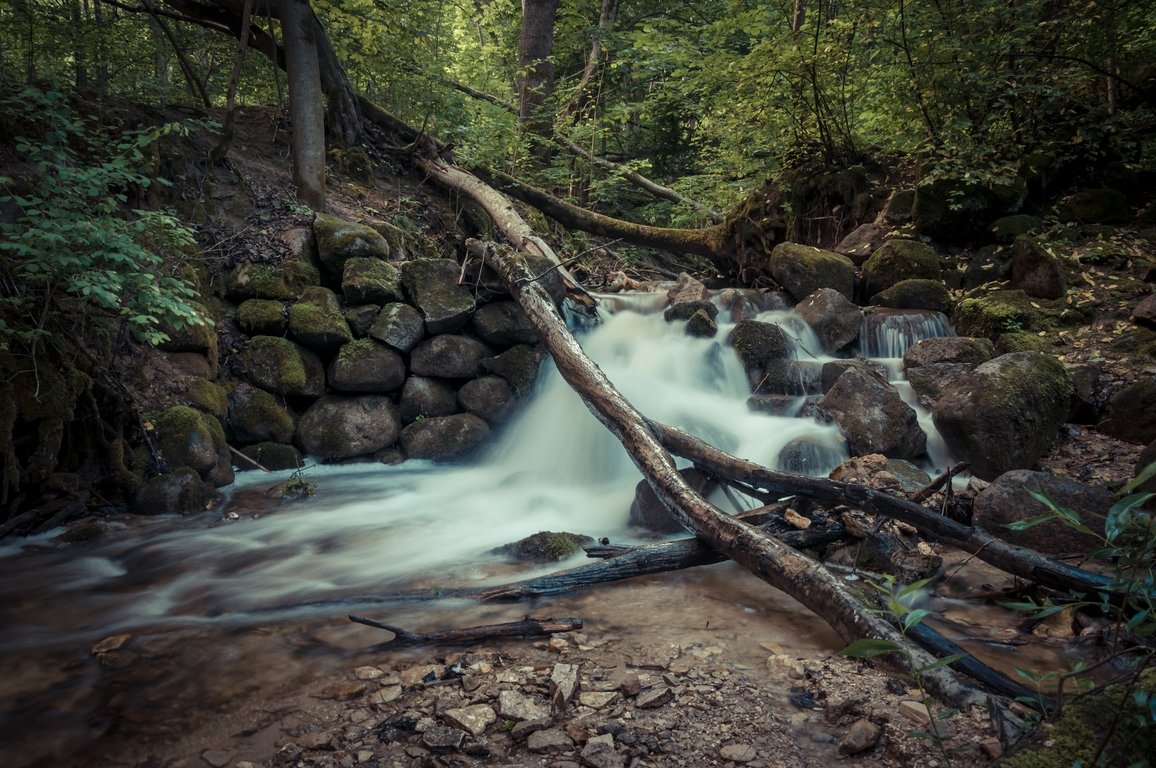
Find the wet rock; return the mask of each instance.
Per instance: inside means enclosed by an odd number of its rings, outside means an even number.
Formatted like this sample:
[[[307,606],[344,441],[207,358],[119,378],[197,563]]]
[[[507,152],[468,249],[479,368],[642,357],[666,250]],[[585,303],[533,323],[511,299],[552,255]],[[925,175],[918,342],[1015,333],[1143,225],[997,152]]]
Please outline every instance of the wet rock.
[[[227,433],[235,443],[243,445],[262,442],[289,443],[295,431],[295,419],[282,401],[270,393],[242,382],[238,384],[230,396],[225,425]]]
[[[683,271],[678,275],[676,283],[667,293],[667,301],[672,307],[678,304],[709,301],[709,290],[703,283]],[[671,318],[667,317],[668,323]]]
[[[548,706],[517,691],[509,690],[499,692],[498,701],[498,715],[505,719],[517,721],[533,721],[545,719],[550,716],[550,710]]]
[[[891,385],[853,369],[849,369],[843,373],[832,388],[820,400],[817,406],[819,414],[839,425],[851,456],[879,453],[895,458],[915,458],[924,452],[926,447],[926,435],[919,426],[916,414]]]
[[[723,759],[738,763],[748,763],[756,759],[758,755],[757,751],[753,745],[747,744],[739,743],[726,745],[720,748],[719,754]]]
[[[855,265],[846,256],[817,248],[793,243],[781,243],[772,250],[770,258],[770,271],[775,280],[798,302],[821,287],[834,289],[850,300],[853,296]]]
[[[529,393],[533,388],[538,378],[541,365],[547,354],[541,346],[518,345],[503,352],[495,357],[484,359],[481,365],[487,370],[500,376],[510,383],[519,397]]]
[[[343,345],[329,366],[328,381],[334,389],[345,392],[390,392],[404,384],[406,374],[405,363],[397,352],[371,339],[361,339]]]
[[[464,457],[485,441],[490,431],[486,422],[471,414],[457,414],[448,416],[436,417],[417,420],[405,427],[401,432],[401,444],[409,458],[436,460],[448,460]]]
[[[514,390],[506,380],[496,375],[487,375],[472,380],[463,385],[457,393],[458,402],[464,410],[477,416],[492,424],[499,423],[506,420],[512,410],[515,400]]]
[[[949,312],[953,304],[950,292],[942,280],[917,278],[901,280],[888,288],[873,295],[870,300],[872,304],[893,308],[912,309],[923,309],[945,313]]]
[[[435,379],[418,376],[410,376],[404,384],[399,401],[399,415],[403,424],[410,424],[417,420],[426,418],[452,415],[459,412],[457,392],[448,383]]]
[[[690,301],[681,301],[670,306],[663,313],[664,320],[668,323],[681,320],[688,320],[699,311],[705,312],[711,320],[717,318],[719,308],[707,299]]]
[[[795,395],[765,394],[756,394],[747,399],[747,407],[755,412],[784,417],[794,417],[805,414],[804,409],[808,402],[813,404],[812,399]]]
[[[855,722],[841,741],[838,747],[839,755],[851,755],[860,753],[875,746],[882,734],[882,729],[877,725],[866,719],[860,719]]]
[[[276,394],[294,396],[317,397],[323,393],[325,384],[324,367],[316,354],[285,338],[266,336],[253,337],[243,355],[247,378],[256,386]]]
[[[271,471],[301,468],[304,464],[300,451],[292,445],[269,442],[262,442],[240,448],[243,455],[255,461],[263,467]],[[244,470],[255,468],[247,462],[237,462],[238,468]]]
[[[752,387],[756,387],[762,380],[769,366],[775,362],[785,360],[790,357],[790,343],[784,331],[776,325],[753,320],[746,320],[736,324],[727,339],[727,344],[735,349],[746,371]]]
[[[499,301],[482,306],[474,314],[472,320],[474,331],[482,341],[497,348],[506,348],[519,344],[535,344],[538,340],[538,334],[532,323],[518,304],[512,301]]]
[[[1011,543],[1049,553],[1085,552],[1098,548],[1101,542],[1095,537],[1080,533],[1059,521],[1050,521],[1021,532],[1005,527],[1015,522],[1049,514],[1047,507],[1030,495],[1030,491],[1041,493],[1058,505],[1074,511],[1084,525],[1094,530],[1102,530],[1104,517],[1114,501],[1112,493],[1107,490],[1056,477],[1047,473],[1024,470],[1014,470],[1002,474],[976,496],[972,511],[974,524]]]
[[[355,397],[326,396],[316,401],[301,417],[297,425],[296,444],[306,453],[324,460],[335,460],[370,454],[394,443],[398,438],[401,427],[396,407],[386,396],[364,395]]]
[[[400,352],[408,352],[425,336],[426,328],[419,312],[408,304],[392,303],[383,306],[376,320],[367,332],[369,336]]]
[[[608,733],[588,739],[580,755],[583,765],[593,768],[625,768],[625,758],[615,750],[614,737]]]
[[[402,263],[400,270],[403,284],[407,294],[424,319],[427,332],[431,334],[443,334],[456,332],[465,327],[474,309],[474,299],[466,287],[458,284],[460,268],[456,261],[449,259],[426,259]]]
[[[318,258],[330,278],[336,281],[341,279],[346,262],[352,258],[363,258],[379,260],[389,259],[390,247],[385,238],[371,227],[324,214],[316,214],[313,225],[313,230],[317,245]]]
[[[595,543],[594,539],[585,535],[563,532],[543,531],[498,548],[492,552],[520,561],[532,561],[547,562],[565,559],[581,551],[583,546]]]
[[[341,281],[341,289],[347,303],[354,305],[363,304],[383,304],[402,301],[404,297],[400,272],[396,266],[378,258],[352,257],[344,263]]]
[[[824,476],[847,456],[843,446],[819,437],[800,437],[791,441],[784,446],[775,460],[775,467],[784,472],[814,476]]]
[[[684,331],[686,335],[697,338],[713,338],[718,332],[718,326],[716,322],[709,312],[700,309],[690,316],[687,321]]]
[[[796,307],[795,311],[815,332],[823,346],[823,351],[833,353],[853,342],[858,336],[862,320],[862,310],[839,291],[829,288],[822,288],[806,296]]]
[[[188,467],[180,467],[171,473],[156,476],[144,482],[134,498],[130,510],[135,514],[143,515],[172,514],[184,515],[202,512],[220,498],[212,484],[204,481],[195,470]]]
[[[464,707],[447,709],[443,712],[442,716],[447,725],[466,732],[475,737],[480,736],[488,726],[497,721],[497,715],[492,707],[486,704],[476,704]]]
[[[474,378],[481,370],[481,360],[493,356],[492,349],[480,341],[469,337],[445,333],[427,339],[417,345],[411,353],[410,364],[411,371],[416,375],[446,378]]]
[[[1066,294],[1067,286],[1063,267],[1057,258],[1044,247],[1038,240],[1028,237],[1020,237],[1015,241],[1012,250],[1010,281],[1012,287],[1023,291],[1030,296],[1045,299],[1060,299]]]
[[[861,358],[852,358],[834,360],[823,363],[820,372],[821,388],[823,393],[829,392],[845,371],[852,369],[857,370],[865,375],[873,377],[884,383],[888,382],[888,372],[885,366],[873,360]]]
[[[1146,444],[1156,439],[1156,377],[1147,377],[1134,382],[1124,387],[1110,398],[1104,419],[1096,427],[1100,432],[1134,443]]]
[[[303,346],[326,357],[343,345],[353,340],[353,336],[345,319],[335,294],[327,288],[313,287],[303,292],[300,300],[292,305],[289,310],[289,332],[295,340]]]
[[[344,317],[355,338],[365,338],[379,317],[381,307],[371,304],[348,307],[344,313]]]
[[[962,377],[936,402],[932,415],[936,426],[953,452],[970,463],[973,472],[978,478],[990,480],[1007,470],[1031,467],[1052,444],[1067,414],[1073,389],[1069,376],[1063,366],[1051,356],[1037,352],[1018,352],[1004,355],[982,364]]]
[[[234,478],[228,446],[221,423],[210,415],[186,406],[174,406],[165,410],[156,420],[157,447],[168,466],[174,468],[185,466],[192,468],[205,480],[218,487],[232,483]]]
[[[644,480],[636,484],[635,495],[629,514],[629,523],[660,533],[672,533],[684,531],[683,526],[672,518],[668,510],[658,499],[648,482]],[[717,482],[708,475],[695,468],[687,468],[679,471],[684,481],[694,490],[704,496],[709,496],[717,486]]]
[[[903,360],[905,369],[909,371],[920,366],[945,363],[958,364],[969,364],[974,367],[996,357],[995,347],[990,340],[956,336],[944,336],[924,339],[914,344],[904,353]]]
[[[880,246],[863,265],[864,293],[868,296],[874,296],[904,280],[913,279],[925,279],[941,281],[943,276],[939,257],[930,246],[915,240],[892,239]]]

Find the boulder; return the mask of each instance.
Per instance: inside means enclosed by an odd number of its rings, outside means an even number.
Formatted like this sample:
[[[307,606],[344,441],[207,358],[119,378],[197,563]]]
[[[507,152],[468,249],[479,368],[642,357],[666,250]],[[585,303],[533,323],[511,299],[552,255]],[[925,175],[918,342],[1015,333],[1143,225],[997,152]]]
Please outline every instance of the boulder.
[[[338,281],[342,278],[346,262],[352,258],[365,258],[383,260],[390,258],[390,246],[383,236],[371,227],[324,214],[317,214],[314,220],[313,229],[317,245],[318,258],[331,280]]]
[[[308,287],[319,285],[321,281],[320,273],[307,259],[288,259],[277,265],[245,262],[239,265],[222,278],[222,290],[226,298],[237,303],[250,299],[295,300]]]
[[[431,334],[453,333],[465,327],[475,307],[474,299],[466,287],[458,284],[460,267],[456,261],[448,259],[427,259],[402,263],[400,267],[403,286],[412,303],[419,311],[424,319],[427,332]]]
[[[1131,314],[1131,318],[1134,323],[1151,328],[1156,329],[1156,294],[1150,294],[1138,303]]]
[[[204,481],[196,471],[186,466],[178,468],[173,472],[152,477],[144,483],[134,498],[130,508],[131,513],[141,515],[174,514],[184,515],[202,512],[220,498],[220,494],[216,492],[212,484]]]
[[[355,338],[365,338],[378,319],[381,311],[381,307],[373,304],[367,304],[348,307],[343,314],[349,327]]]
[[[547,357],[546,351],[541,346],[518,345],[509,349],[494,357],[482,360],[484,369],[500,376],[509,382],[518,396],[523,396],[532,390],[538,378],[542,363]]]
[[[666,308],[663,313],[664,320],[669,323],[676,321],[687,321],[697,312],[705,312],[713,320],[718,317],[719,308],[707,299],[697,300],[682,301],[673,304]]]
[[[321,287],[312,287],[303,293],[301,299],[289,308],[289,331],[293,339],[305,347],[323,356],[327,357],[343,345],[354,339],[346,321],[336,296],[331,290]]]
[[[364,395],[353,397],[326,396],[319,399],[302,414],[297,426],[295,441],[304,453],[326,460],[335,460],[367,455],[393,444],[397,440],[401,427],[396,407],[387,397],[375,395]]]
[[[1136,381],[1122,388],[1110,398],[1105,416],[1098,426],[1099,431],[1122,440],[1143,444],[1156,440],[1156,377],[1149,376]]]
[[[916,240],[892,239],[880,246],[863,265],[864,295],[873,296],[904,280],[915,279],[925,279],[941,281],[943,276],[939,257],[930,246]]]
[[[1043,227],[1043,221],[1037,217],[1026,214],[1014,214],[996,219],[989,229],[999,242],[1009,244],[1015,241],[1018,237],[1038,233]]]
[[[500,301],[484,305],[475,312],[472,321],[475,333],[484,342],[498,348],[506,348],[519,344],[535,344],[538,340],[538,334],[526,314],[515,301]]]
[[[884,241],[888,230],[876,223],[869,222],[860,225],[846,236],[834,247],[834,251],[849,258],[857,266],[861,266]]]
[[[262,442],[289,443],[294,435],[296,426],[293,416],[283,402],[268,392],[242,382],[234,390],[229,399],[228,413],[225,424],[227,431],[233,442],[243,445]]]
[[[660,501],[646,480],[642,480],[636,486],[634,499],[630,508],[629,523],[659,533],[673,533],[685,531],[684,527],[672,518],[668,510]],[[707,474],[695,468],[686,468],[679,471],[685,482],[694,490],[704,497],[709,496],[717,487],[717,481]]]
[[[710,294],[709,290],[704,284],[687,273],[683,272],[678,275],[676,283],[667,293],[667,301],[672,306],[685,302],[708,301]]]
[[[471,337],[448,334],[442,334],[428,338],[417,345],[411,352],[410,367],[414,374],[422,376],[432,376],[451,379],[459,378],[472,378],[481,372],[481,360],[493,356],[493,350],[485,344]]]
[[[409,458],[440,461],[462,458],[468,455],[484,442],[490,431],[486,422],[477,416],[469,413],[420,419],[406,426],[401,433],[401,444]]]
[[[304,464],[301,454],[296,447],[287,444],[268,442],[262,442],[240,448],[240,452],[270,471],[301,468]],[[254,469],[252,465],[247,462],[237,461],[236,466],[240,469],[245,470]]]
[[[832,388],[845,371],[852,368],[875,378],[884,383],[888,382],[889,373],[886,367],[877,361],[861,358],[849,358],[827,361],[822,364],[820,373],[821,391],[825,394]]]
[[[973,473],[979,478],[989,480],[1009,470],[1030,468],[1052,444],[1068,412],[1073,387],[1067,371],[1055,358],[1041,352],[1017,352],[1003,355],[980,365],[960,378],[935,404],[932,415],[935,425],[954,454],[970,463]]]
[[[203,377],[191,377],[188,382],[185,392],[186,403],[218,419],[224,419],[229,408],[229,396],[225,388]]]
[[[390,392],[400,387],[406,379],[406,366],[400,355],[395,351],[372,339],[361,339],[343,345],[329,367],[328,378],[330,386],[337,390],[345,392]]]
[[[349,304],[383,304],[402,301],[404,297],[401,281],[400,271],[391,263],[376,258],[354,257],[345,261],[341,282],[341,286],[344,297]]]
[[[752,388],[756,388],[764,378],[769,367],[777,361],[783,361],[790,357],[791,345],[784,331],[776,325],[754,320],[744,320],[736,324],[727,338],[727,344],[734,348],[747,373]]]
[[[913,188],[909,190],[896,190],[889,198],[884,209],[884,218],[888,223],[900,224],[912,221],[916,192]]]
[[[851,300],[854,290],[855,266],[851,260],[843,255],[813,247],[792,243],[779,243],[770,254],[770,270],[773,277],[797,302],[820,288],[832,288]]]
[[[829,478],[836,481],[862,486],[904,497],[931,484],[931,477],[909,461],[898,459],[890,459],[878,453],[849,458],[831,471]]]
[[[684,330],[685,335],[697,338],[711,338],[718,334],[718,326],[713,316],[707,310],[699,309],[690,316],[687,320]]]
[[[317,397],[323,393],[325,385],[324,368],[319,358],[312,352],[282,337],[258,336],[253,338],[242,356],[248,378],[254,385],[276,394],[295,396]]]
[[[1071,553],[1087,553],[1103,545],[1098,538],[1078,531],[1059,520],[1052,520],[1021,531],[1005,526],[1052,513],[1047,506],[1033,497],[1030,492],[1042,494],[1058,506],[1072,510],[1083,524],[1094,531],[1103,531],[1104,518],[1114,502],[1114,495],[1107,490],[1056,477],[1048,473],[1020,469],[1003,473],[977,495],[972,506],[973,524],[1013,544],[1028,547],[1048,554]]]
[[[945,313],[949,312],[953,304],[950,292],[942,280],[917,278],[901,280],[890,287],[873,295],[870,300],[871,304],[893,308],[930,310]]]
[[[926,435],[919,426],[916,413],[890,384],[853,368],[844,372],[829,391],[818,401],[817,410],[821,416],[837,424],[847,443],[849,453],[853,456],[878,453],[894,458],[915,458],[926,451]]]
[[[1114,189],[1083,189],[1072,194],[1060,210],[1067,220],[1087,224],[1107,224],[1127,221],[1129,216],[1129,203],[1126,195]]]
[[[907,379],[912,389],[925,407],[931,407],[941,397],[956,384],[960,377],[974,369],[977,365],[973,363],[932,363],[909,369],[906,373]]]
[[[190,467],[202,478],[216,487],[232,484],[234,478],[227,441],[222,426],[216,418],[187,406],[174,406],[165,410],[156,420],[157,448],[169,468]]]
[[[248,299],[241,303],[237,310],[237,322],[240,329],[246,334],[252,336],[262,335],[273,336],[283,336],[288,329],[288,316],[284,302],[279,300],[255,299]]]
[[[517,541],[497,548],[492,552],[517,561],[552,562],[563,560],[582,551],[583,546],[594,544],[595,540],[590,536],[565,532],[542,531]]]
[[[1010,279],[1011,287],[1022,290],[1031,297],[1046,299],[1058,299],[1063,297],[1067,292],[1066,278],[1060,261],[1036,239],[1028,237],[1020,237],[1015,242],[1012,248]]]
[[[815,332],[823,346],[823,352],[833,353],[845,347],[858,337],[863,316],[862,310],[839,291],[829,288],[821,288],[807,296],[795,307],[795,311]]]
[[[958,336],[947,336],[924,339],[911,346],[903,356],[904,369],[908,371],[923,366],[935,364],[968,364],[973,367],[993,359],[996,355],[994,346],[989,340]]]
[[[400,303],[389,303],[381,308],[376,320],[368,330],[367,335],[400,352],[409,352],[425,335],[425,324],[419,312],[408,304]]]
[[[457,395],[453,387],[443,381],[419,376],[410,376],[404,384],[399,400],[399,414],[403,424],[408,424],[423,418],[453,415],[459,411]]]
[[[1004,332],[1023,330],[1033,330],[1040,318],[1040,313],[1030,297],[1021,289],[993,291],[982,296],[974,296],[961,300],[952,314],[952,321],[958,334],[972,337],[994,339]]]
[[[463,385],[457,393],[457,400],[464,410],[477,416],[492,424],[504,421],[509,415],[515,400],[514,390],[506,380],[496,375],[487,375],[472,380]]]

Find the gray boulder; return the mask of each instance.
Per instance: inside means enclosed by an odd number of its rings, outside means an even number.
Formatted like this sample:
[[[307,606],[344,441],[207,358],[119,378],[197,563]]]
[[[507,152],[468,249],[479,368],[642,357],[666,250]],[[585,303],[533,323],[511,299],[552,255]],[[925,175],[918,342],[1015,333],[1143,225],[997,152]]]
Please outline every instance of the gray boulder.
[[[466,413],[418,420],[405,427],[401,433],[401,445],[410,459],[447,460],[465,457],[483,443],[489,434],[489,425],[476,415]]]
[[[1034,238],[1028,237],[1019,237],[1013,245],[1010,273],[1011,287],[1021,289],[1030,296],[1049,300],[1062,298],[1066,294],[1067,288],[1066,278],[1063,267],[1059,260]]]
[[[927,407],[932,407],[934,403],[956,384],[961,376],[968,373],[977,366],[972,363],[931,363],[907,370],[906,375],[912,390],[921,398],[920,402]]]
[[[709,289],[700,281],[685,272],[681,272],[678,276],[675,284],[667,293],[667,301],[671,306],[682,303],[701,301],[708,301],[710,294]]]
[[[1044,353],[1029,351],[1006,354],[982,364],[960,378],[935,404],[932,415],[935,425],[954,454],[971,463],[972,472],[978,477],[989,480],[1009,470],[1030,468],[1052,444],[1068,412],[1073,387],[1068,373],[1056,359]]]
[[[504,421],[510,413],[516,398],[513,388],[506,380],[496,375],[487,375],[472,380],[463,385],[457,393],[458,402],[464,410],[477,416],[492,424]]]
[[[295,396],[317,397],[323,393],[325,384],[324,367],[316,354],[285,338],[266,336],[253,337],[242,356],[248,378],[255,385],[276,394]]]
[[[905,309],[923,309],[946,313],[950,312],[953,303],[950,292],[942,280],[915,278],[902,280],[872,296],[870,302],[875,305]]]
[[[400,352],[409,352],[425,335],[425,324],[419,312],[408,304],[400,303],[390,303],[382,307],[375,321],[366,334]]]
[[[396,266],[380,259],[360,257],[352,257],[345,262],[342,275],[341,286],[346,301],[350,304],[383,304],[402,301],[404,297],[401,281],[400,272]]]
[[[916,414],[891,385],[852,367],[844,372],[818,403],[817,408],[820,415],[836,423],[846,440],[849,453],[853,456],[877,453],[893,458],[913,459],[926,451],[926,435],[919,426]]]
[[[248,299],[240,304],[237,311],[237,324],[244,333],[251,336],[261,335],[278,336],[284,335],[288,328],[288,319],[284,302],[276,300],[256,299]]]
[[[313,287],[303,293],[301,299],[289,308],[289,331],[293,339],[305,347],[324,356],[330,355],[345,343],[353,340],[353,336],[347,323],[336,296],[331,290],[321,287]]]
[[[458,284],[460,268],[456,261],[448,259],[429,259],[406,262],[401,265],[402,283],[412,303],[420,312],[425,322],[427,332],[431,334],[441,334],[455,332],[465,327],[475,306],[474,299],[466,287]]]
[[[348,307],[344,312],[344,316],[355,338],[365,338],[378,319],[382,307],[372,304],[366,304]]]
[[[747,373],[752,388],[756,388],[764,378],[769,367],[779,361],[783,361],[790,357],[791,348],[790,343],[784,331],[776,325],[754,320],[744,320],[736,324],[727,339],[728,345],[734,348]]]
[[[295,420],[287,407],[275,396],[261,389],[242,383],[237,386],[229,397],[228,411],[225,423],[226,430],[233,442],[243,445],[268,441],[278,443],[289,443],[295,431]]]
[[[406,374],[405,363],[397,352],[371,339],[362,339],[343,345],[329,367],[328,376],[330,386],[337,390],[347,392],[390,392],[401,386],[405,380]]]
[[[542,363],[547,357],[545,350],[541,346],[518,345],[509,349],[494,357],[482,360],[482,364],[485,369],[500,376],[510,383],[517,395],[522,396],[532,391],[540,372]]]
[[[200,477],[216,487],[232,484],[234,477],[227,441],[221,424],[215,417],[187,406],[180,405],[167,408],[156,420],[157,447],[169,468],[188,467],[197,472]]]
[[[874,360],[859,358],[850,358],[827,361],[823,363],[821,367],[820,378],[821,390],[824,394],[829,392],[845,371],[849,369],[855,369],[865,374],[873,377],[884,383],[888,382],[889,373],[886,367]]]
[[[1013,470],[1002,474],[976,496],[972,509],[973,524],[1013,544],[1028,547],[1048,554],[1069,553],[1087,553],[1103,545],[1098,538],[1078,531],[1058,520],[1052,520],[1019,532],[1005,526],[1052,513],[1043,503],[1031,496],[1030,492],[1040,493],[1059,506],[1072,510],[1084,525],[1094,531],[1103,531],[1104,517],[1114,502],[1114,495],[1107,490],[1056,477],[1048,473],[1023,470]]]
[[[394,443],[397,439],[401,428],[396,407],[386,396],[363,395],[355,397],[326,396],[319,399],[302,415],[298,423],[295,441],[304,453],[326,460],[336,460],[371,454]]]
[[[187,466],[178,468],[172,473],[164,474],[151,478],[144,483],[134,498],[130,508],[131,512],[139,515],[178,514],[182,515],[202,512],[221,497],[211,483],[204,481],[196,471]]]
[[[666,508],[659,500],[647,481],[643,480],[636,485],[635,494],[629,513],[629,523],[659,533],[674,533],[684,531],[684,527],[674,519]],[[679,471],[683,479],[690,487],[703,496],[709,496],[717,487],[717,482],[710,476],[696,468],[687,468]]]
[[[1156,377],[1146,377],[1124,387],[1111,397],[1104,419],[1098,425],[1098,431],[1126,441],[1143,444],[1156,440]]]
[[[403,424],[409,424],[419,419],[451,415],[459,411],[457,395],[453,387],[443,381],[419,376],[410,376],[404,384],[399,400],[399,414]]]
[[[903,356],[904,367],[908,371],[922,366],[947,363],[956,364],[969,364],[972,368],[996,357],[995,347],[990,340],[956,336],[945,336],[923,339],[910,347]]]
[[[773,277],[797,302],[822,287],[834,289],[849,299],[853,298],[855,266],[849,258],[843,255],[813,247],[792,243],[781,243],[773,249],[770,258],[770,270]]]
[[[472,378],[480,372],[482,359],[493,356],[493,350],[482,342],[470,337],[448,334],[440,334],[424,340],[412,350],[410,363],[411,371],[417,375],[452,379],[457,378]]]
[[[823,345],[823,351],[832,353],[845,347],[858,337],[863,316],[862,310],[843,294],[833,288],[821,288],[807,296],[794,308],[797,314],[813,329]]]
[[[332,280],[338,281],[342,278],[346,261],[352,258],[366,258],[378,260],[388,259],[390,255],[390,246],[382,235],[368,226],[324,214],[317,214],[314,220],[313,229],[317,244],[318,256],[323,268]]]
[[[301,454],[297,448],[287,444],[271,442],[263,442],[242,447],[240,451],[243,455],[251,459],[270,471],[301,468],[304,464]],[[250,470],[255,468],[251,463],[239,460],[234,463],[240,470]]]
[[[526,314],[515,301],[500,301],[484,305],[475,312],[472,321],[474,330],[478,337],[486,343],[498,348],[506,348],[518,344],[535,344],[538,340],[538,334]]]

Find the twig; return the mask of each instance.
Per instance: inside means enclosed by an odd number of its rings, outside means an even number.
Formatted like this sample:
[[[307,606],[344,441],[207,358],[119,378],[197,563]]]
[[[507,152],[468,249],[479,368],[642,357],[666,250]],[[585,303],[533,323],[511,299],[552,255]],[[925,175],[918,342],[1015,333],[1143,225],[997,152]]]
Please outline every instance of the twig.
[[[232,446],[229,446],[230,452],[237,457],[242,459],[250,463],[255,467],[267,473],[271,472],[270,470],[255,460],[239,451]]]
[[[583,625],[582,619],[573,617],[537,619],[527,615],[522,621],[424,633],[415,633],[365,617],[350,614],[349,619],[353,622],[385,630],[395,634],[394,638],[385,644],[400,645],[415,645],[469,643],[498,638],[509,638],[547,635],[581,629]]]

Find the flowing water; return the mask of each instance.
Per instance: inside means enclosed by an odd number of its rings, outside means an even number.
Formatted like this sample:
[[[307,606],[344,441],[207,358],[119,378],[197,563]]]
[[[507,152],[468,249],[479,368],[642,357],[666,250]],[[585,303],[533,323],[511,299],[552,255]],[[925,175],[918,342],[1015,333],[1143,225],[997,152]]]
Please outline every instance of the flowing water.
[[[0,749],[13,756],[4,765],[28,765],[41,756],[75,755],[109,732],[147,741],[186,726],[196,711],[225,711],[237,697],[268,698],[362,655],[381,633],[347,623],[344,616],[359,596],[504,582],[533,574],[490,553],[493,548],[543,530],[564,530],[629,544],[645,537],[626,522],[639,474],[621,447],[550,367],[530,402],[484,457],[463,466],[411,462],[393,467],[371,464],[315,467],[306,473],[317,494],[301,501],[283,503],[272,490],[286,475],[240,474],[225,508],[186,518],[117,518],[97,541],[64,545],[50,534],[0,545]],[[813,420],[756,414],[747,408],[748,383],[735,353],[716,340],[692,338],[663,320],[649,296],[614,299],[621,308],[583,335],[583,347],[631,401],[648,417],[685,429],[732,453],[769,466],[779,465],[783,448],[802,438],[814,447],[811,471],[822,476],[845,457],[836,428]],[[799,654],[830,652],[837,638],[813,616],[729,563],[707,569],[609,586],[549,601],[545,611],[583,615],[587,622],[660,643],[682,643],[712,630],[729,632],[728,655],[756,666],[767,641]],[[387,609],[390,622],[417,630],[520,618],[528,607],[446,603],[398,604]],[[869,349],[894,360],[918,337],[950,332],[944,323],[882,321],[884,344]],[[818,342],[809,329],[787,312],[759,316],[785,325],[801,362],[817,363]],[[93,660],[92,645],[117,634],[131,637],[122,663]],[[948,458],[932,440],[931,464]],[[720,316],[720,340],[729,331],[725,316]]]

